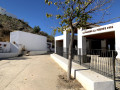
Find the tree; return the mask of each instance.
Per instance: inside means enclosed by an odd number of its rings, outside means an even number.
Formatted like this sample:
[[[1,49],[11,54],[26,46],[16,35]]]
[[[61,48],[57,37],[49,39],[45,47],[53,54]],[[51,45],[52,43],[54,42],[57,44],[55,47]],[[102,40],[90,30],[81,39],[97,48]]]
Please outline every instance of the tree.
[[[49,36],[48,33],[44,32],[45,31],[40,31],[40,34],[47,37]]]
[[[57,9],[63,12],[63,13],[56,15],[56,18],[60,20],[60,27],[57,27],[57,28],[53,30],[55,31],[59,30],[57,31],[63,32],[64,30],[72,32],[71,33],[71,38],[69,46],[69,50],[68,55],[69,53],[68,60],[69,58],[68,66],[67,79],[69,80],[71,77],[72,58],[72,50],[74,38],[74,32],[76,29],[81,27],[86,28],[87,26],[96,24],[103,23],[110,21],[111,20],[104,21],[106,20],[103,20],[105,15],[107,14],[107,9],[109,9],[109,5],[111,1],[112,0],[56,0],[48,1],[50,0],[45,0],[45,3],[49,5],[49,6],[55,4],[53,5],[57,6]],[[98,21],[96,21],[88,22],[91,20],[95,17],[94,13],[98,13],[101,14],[101,17],[98,17],[102,19]],[[47,17],[51,17],[54,15],[50,14],[46,14]]]
[[[41,29],[40,28],[39,26],[35,26],[33,29],[33,33],[39,33]]]

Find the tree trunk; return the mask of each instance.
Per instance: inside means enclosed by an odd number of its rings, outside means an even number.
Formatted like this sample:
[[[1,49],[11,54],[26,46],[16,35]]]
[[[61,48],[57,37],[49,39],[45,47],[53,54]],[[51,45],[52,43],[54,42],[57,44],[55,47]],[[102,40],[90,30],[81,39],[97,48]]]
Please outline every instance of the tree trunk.
[[[70,28],[72,29],[71,32],[71,38],[69,46],[69,50],[68,55],[69,55],[68,60],[69,58],[68,63],[68,69],[67,76],[67,80],[70,80],[71,78],[71,74],[72,62],[72,58],[73,54],[72,56],[73,47],[74,35],[74,28]]]

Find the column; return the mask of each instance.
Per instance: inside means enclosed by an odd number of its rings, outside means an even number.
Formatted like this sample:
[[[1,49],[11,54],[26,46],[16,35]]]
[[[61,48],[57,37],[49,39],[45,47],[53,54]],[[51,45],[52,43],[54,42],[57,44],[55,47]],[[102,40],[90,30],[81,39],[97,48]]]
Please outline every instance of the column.
[[[120,60],[120,22],[116,23],[115,24],[113,27],[115,30],[115,50],[116,50],[118,54],[116,58],[119,58]]]
[[[106,53],[106,40],[101,40],[101,45],[102,53]]]
[[[64,31],[63,32],[63,56],[66,58],[68,58],[68,51],[70,40],[70,32]]]
[[[78,52],[79,55],[83,55],[87,53],[82,51],[86,50],[86,37],[83,37],[82,34],[82,28],[80,29],[78,29],[78,47],[79,51]],[[80,49],[81,49],[81,50],[80,51]]]
[[[55,46],[54,54],[55,52],[56,54],[56,48],[57,50],[56,44],[56,40],[54,40]]]
[[[101,40],[101,48],[102,50],[106,50],[106,40]]]
[[[78,30],[78,52],[80,63],[83,63],[83,59],[86,54],[86,37],[83,37],[82,34],[82,28],[81,28],[79,29]]]

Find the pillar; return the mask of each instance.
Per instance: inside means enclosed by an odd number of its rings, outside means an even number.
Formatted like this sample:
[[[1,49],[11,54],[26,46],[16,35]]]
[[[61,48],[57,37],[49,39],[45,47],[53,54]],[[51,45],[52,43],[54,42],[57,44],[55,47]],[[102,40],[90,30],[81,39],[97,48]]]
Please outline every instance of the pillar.
[[[83,59],[86,54],[86,37],[83,37],[82,34],[82,28],[78,29],[78,54],[80,62],[80,64],[83,63]]]
[[[116,58],[119,58],[120,60],[120,22],[116,23],[115,23],[113,27],[115,30],[115,50],[116,50],[118,54]]]
[[[106,50],[106,40],[101,40],[101,48],[102,50]]]
[[[68,51],[70,40],[70,32],[64,31],[63,32],[63,56],[66,58],[68,58]]]
[[[54,37],[55,48],[54,53],[56,53],[56,49],[57,49],[56,45],[56,41]]]
[[[78,49],[78,55],[82,55],[87,54],[83,51],[86,50],[86,37],[83,37],[82,34],[82,28],[80,29],[78,29],[78,47],[79,51]],[[80,49],[81,49],[81,50],[80,51]]]

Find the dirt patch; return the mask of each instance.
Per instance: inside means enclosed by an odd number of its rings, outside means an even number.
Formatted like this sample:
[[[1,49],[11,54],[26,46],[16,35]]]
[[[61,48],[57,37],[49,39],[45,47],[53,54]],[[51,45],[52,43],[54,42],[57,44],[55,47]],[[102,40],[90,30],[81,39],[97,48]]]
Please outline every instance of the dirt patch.
[[[83,87],[76,79],[72,78],[71,80],[67,80],[67,77],[64,73],[63,75],[59,75],[58,78],[58,86],[56,86],[60,89],[59,90],[63,89],[61,90],[85,90]]]

